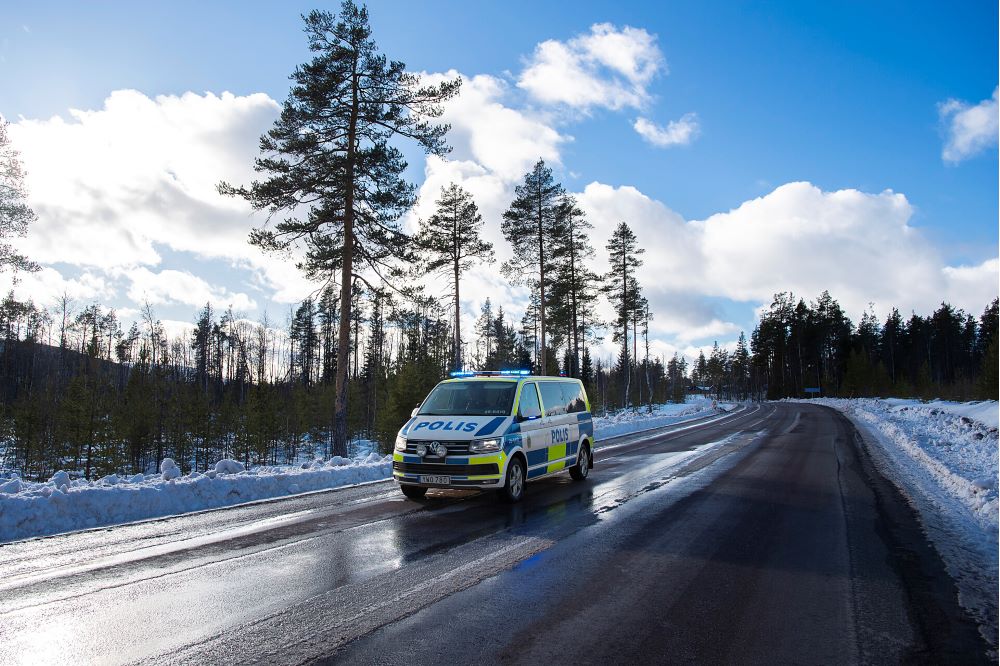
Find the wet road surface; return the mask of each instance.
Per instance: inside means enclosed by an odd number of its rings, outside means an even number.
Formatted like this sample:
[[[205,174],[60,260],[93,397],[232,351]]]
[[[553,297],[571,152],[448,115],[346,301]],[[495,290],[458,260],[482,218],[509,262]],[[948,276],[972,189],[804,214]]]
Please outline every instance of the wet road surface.
[[[985,646],[957,603],[954,587],[903,498],[873,469],[851,424],[836,412],[817,406],[781,403],[753,406],[724,418],[606,441],[588,481],[576,484],[566,475],[529,484],[523,503],[511,507],[472,491],[433,491],[421,502],[406,500],[392,483],[384,483],[0,546],[0,663],[400,663],[958,663],[984,662]]]

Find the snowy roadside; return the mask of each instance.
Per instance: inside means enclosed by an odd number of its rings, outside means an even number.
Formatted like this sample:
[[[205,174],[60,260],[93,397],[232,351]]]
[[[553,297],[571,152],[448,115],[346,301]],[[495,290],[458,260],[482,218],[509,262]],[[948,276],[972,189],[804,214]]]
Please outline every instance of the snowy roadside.
[[[171,458],[165,459],[161,465],[161,473],[126,477],[110,475],[96,481],[71,480],[66,472],[57,472],[49,481],[38,483],[14,479],[0,483],[0,542],[174,515],[385,479],[391,475],[391,458],[371,452],[367,457],[354,460],[337,457],[296,466],[261,466],[246,470],[241,463],[231,460],[218,461],[214,469],[182,475]]]
[[[622,410],[594,419],[595,439],[601,440],[642,430],[658,428],[688,421],[711,414],[734,410],[738,405],[731,403],[715,403],[712,399],[700,397],[690,397],[686,403],[678,404],[671,403],[655,405],[651,414],[644,406],[637,411]]]
[[[960,602],[979,622],[983,635],[993,648],[997,648],[998,528],[998,403],[994,401],[972,403],[936,402],[923,403],[915,400],[841,399],[817,399],[810,402],[828,405],[846,414],[866,436],[874,460],[882,473],[894,482],[918,512],[928,535],[958,586]]]
[[[171,459],[163,460],[159,473],[126,477],[111,475],[95,481],[73,479],[65,472],[58,472],[47,482],[31,482],[18,479],[0,480],[0,543],[14,540],[144,520],[383,480],[391,479],[391,457],[372,452],[354,459],[335,457],[328,460],[319,459],[299,465],[259,466],[246,470],[242,464],[231,460],[221,460],[211,470],[183,475]],[[713,411],[712,400],[697,398],[686,404],[654,405],[654,413],[625,411],[594,419],[595,435],[599,439],[695,419]]]

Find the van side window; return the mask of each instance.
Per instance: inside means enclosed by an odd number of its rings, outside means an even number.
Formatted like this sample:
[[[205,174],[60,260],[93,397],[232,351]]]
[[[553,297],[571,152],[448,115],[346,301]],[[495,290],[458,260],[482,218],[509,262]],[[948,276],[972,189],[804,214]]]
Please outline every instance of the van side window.
[[[586,402],[583,394],[581,385],[575,382],[564,382],[562,385],[563,395],[567,408],[568,413],[576,413],[586,411]]]
[[[541,414],[541,409],[537,392],[534,383],[525,383],[522,388],[517,414],[519,418],[523,416],[524,411],[526,407],[534,409],[536,414]]]
[[[542,402],[545,408],[545,412],[546,416],[552,416],[567,414],[567,403],[563,395],[562,386],[563,382],[549,381],[539,382],[539,388],[541,392]]]

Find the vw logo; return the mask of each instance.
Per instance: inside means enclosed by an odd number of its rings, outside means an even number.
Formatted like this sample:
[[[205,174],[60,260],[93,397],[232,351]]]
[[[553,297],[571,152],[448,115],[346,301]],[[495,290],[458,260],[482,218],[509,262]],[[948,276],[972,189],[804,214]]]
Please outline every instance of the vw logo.
[[[416,452],[419,457],[424,457],[429,455],[435,457],[445,457],[447,454],[447,446],[439,441],[433,441],[428,444],[420,443],[416,445]]]

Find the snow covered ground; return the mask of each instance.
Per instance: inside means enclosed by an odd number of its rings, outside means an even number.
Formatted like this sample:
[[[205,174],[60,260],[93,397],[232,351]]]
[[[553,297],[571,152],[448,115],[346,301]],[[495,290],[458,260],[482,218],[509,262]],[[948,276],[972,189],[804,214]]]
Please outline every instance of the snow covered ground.
[[[998,567],[998,403],[994,401],[967,403],[889,399],[817,399],[812,401],[833,407],[845,413],[868,434],[873,456],[882,473],[892,480],[919,513],[925,529],[958,585],[960,601],[979,621],[984,636],[996,649]]]
[[[210,470],[183,475],[172,459],[166,459],[160,464],[160,473],[123,477],[112,475],[93,481],[74,479],[65,471],[57,472],[49,481],[37,483],[18,479],[0,480],[0,542],[161,517],[391,478],[391,456],[380,456],[372,443],[351,447],[358,454],[352,459],[334,457],[328,460],[318,459],[298,465],[260,466],[247,470],[241,463],[231,460],[221,460]],[[695,398],[687,404],[656,405],[651,415],[644,409],[637,412],[623,411],[595,419],[595,436],[599,439],[689,420],[715,413],[710,399]]]
[[[66,472],[58,472],[47,482],[38,483],[14,479],[0,483],[0,542],[185,513],[342,486],[385,479],[391,474],[391,458],[372,453],[366,457],[352,460],[336,457],[296,466],[261,466],[246,470],[241,463],[231,460],[221,460],[210,470],[183,475],[170,458],[161,462],[161,473],[126,477],[110,475],[96,481],[72,480]]]
[[[729,411],[735,408],[736,404],[720,403],[716,406],[712,399],[699,396],[692,396],[683,404],[669,404],[654,405],[652,414],[646,407],[641,407],[638,411],[622,410],[594,419],[595,438],[600,440],[642,430],[662,427],[705,416],[720,411]]]

